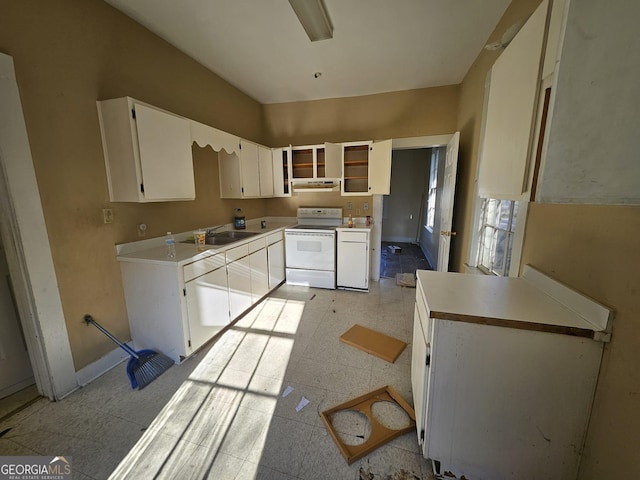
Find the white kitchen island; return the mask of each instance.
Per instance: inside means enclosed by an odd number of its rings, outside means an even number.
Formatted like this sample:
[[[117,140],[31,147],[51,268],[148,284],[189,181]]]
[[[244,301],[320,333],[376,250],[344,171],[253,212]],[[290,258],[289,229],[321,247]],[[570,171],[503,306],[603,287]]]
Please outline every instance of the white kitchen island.
[[[535,479],[556,480],[576,479],[597,380],[604,343],[610,339],[611,310],[559,283],[527,265],[521,278],[510,278],[454,273],[418,271],[411,374],[418,439],[423,455],[432,461],[436,475],[473,480]]]

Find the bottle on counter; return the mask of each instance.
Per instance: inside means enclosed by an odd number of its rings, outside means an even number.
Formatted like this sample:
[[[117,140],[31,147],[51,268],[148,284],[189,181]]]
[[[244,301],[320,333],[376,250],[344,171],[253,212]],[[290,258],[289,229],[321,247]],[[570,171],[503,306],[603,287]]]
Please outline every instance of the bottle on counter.
[[[246,227],[246,220],[244,215],[241,209],[237,207],[234,211],[234,228],[237,229],[245,229]]]
[[[353,220],[352,215],[350,212],[348,219],[348,227],[351,228],[353,227]]]
[[[166,252],[167,258],[172,259],[176,257],[175,240],[171,232],[167,232],[167,234],[165,238]]]

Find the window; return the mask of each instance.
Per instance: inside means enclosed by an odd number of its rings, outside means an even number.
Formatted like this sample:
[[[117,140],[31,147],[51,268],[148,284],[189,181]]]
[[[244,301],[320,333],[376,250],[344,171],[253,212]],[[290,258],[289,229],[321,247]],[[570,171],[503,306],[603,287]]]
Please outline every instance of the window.
[[[478,268],[484,272],[501,276],[508,276],[511,260],[511,255],[518,211],[518,202],[511,200],[501,200],[486,198],[481,200],[481,210],[479,226]]]
[[[432,154],[430,168],[429,184],[427,198],[427,215],[425,227],[432,233],[435,223],[436,201],[438,162],[439,156],[436,148]]]

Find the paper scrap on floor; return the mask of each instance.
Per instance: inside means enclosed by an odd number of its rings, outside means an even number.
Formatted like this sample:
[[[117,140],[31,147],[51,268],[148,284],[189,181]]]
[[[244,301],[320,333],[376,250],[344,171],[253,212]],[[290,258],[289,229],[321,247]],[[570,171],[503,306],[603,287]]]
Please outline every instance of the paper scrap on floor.
[[[390,362],[393,363],[403,351],[407,344],[402,341],[384,334],[356,324],[352,327],[339,338],[340,341]]]
[[[310,403],[310,401],[303,396],[298,404],[296,408],[296,412],[300,412],[304,407]]]

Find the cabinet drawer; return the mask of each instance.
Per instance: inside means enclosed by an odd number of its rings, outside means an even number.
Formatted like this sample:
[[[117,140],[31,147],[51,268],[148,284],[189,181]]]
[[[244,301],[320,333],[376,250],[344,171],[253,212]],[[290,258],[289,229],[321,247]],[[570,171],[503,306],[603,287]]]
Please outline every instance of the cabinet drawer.
[[[253,253],[259,250],[266,248],[266,240],[264,237],[257,240],[251,241],[248,245],[249,253]]]
[[[338,236],[338,241],[357,242],[367,242],[368,236],[368,232],[344,231],[339,231]]]
[[[274,233],[270,234],[266,237],[267,245],[271,245],[278,242],[279,241],[283,240],[283,231],[279,231]]]
[[[248,244],[245,244],[240,246],[232,248],[226,251],[227,262],[232,262],[248,255],[249,251]]]
[[[184,281],[187,282],[195,278],[210,272],[225,265],[225,258],[224,254],[216,254],[201,260],[188,264],[183,267]]]

